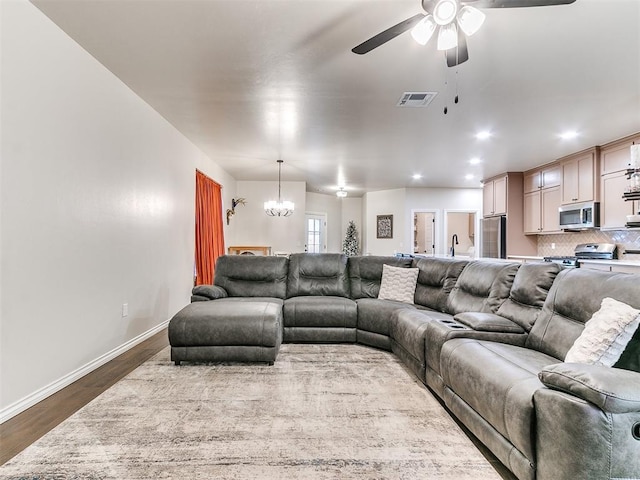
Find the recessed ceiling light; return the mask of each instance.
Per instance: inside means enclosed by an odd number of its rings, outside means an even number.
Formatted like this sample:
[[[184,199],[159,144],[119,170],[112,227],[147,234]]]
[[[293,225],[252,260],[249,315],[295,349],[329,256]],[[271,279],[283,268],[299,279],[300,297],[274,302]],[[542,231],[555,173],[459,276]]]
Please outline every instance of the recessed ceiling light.
[[[412,177],[414,180],[418,180],[422,178],[422,175],[420,174],[416,174],[412,175]]]
[[[474,175],[472,174],[467,174],[466,176],[465,174],[465,179],[468,180],[472,180],[474,177]]]
[[[480,158],[476,157],[474,157],[470,159],[469,162],[471,165],[476,165],[480,163],[481,162]]]
[[[492,135],[490,131],[486,130],[482,131],[481,131],[476,134],[476,138],[480,140],[484,140],[490,138]]]
[[[569,130],[564,132],[559,135],[561,139],[566,140],[574,139],[579,135],[577,131],[573,130]]]

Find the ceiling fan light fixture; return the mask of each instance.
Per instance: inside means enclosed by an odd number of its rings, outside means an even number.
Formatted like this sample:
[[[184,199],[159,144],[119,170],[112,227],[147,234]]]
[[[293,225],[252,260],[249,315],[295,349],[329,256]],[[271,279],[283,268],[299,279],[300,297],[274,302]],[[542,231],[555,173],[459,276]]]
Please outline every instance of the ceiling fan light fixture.
[[[433,14],[434,19],[436,23],[442,26],[447,25],[454,21],[458,12],[458,5],[456,0],[439,0],[434,9]]]
[[[457,27],[455,23],[452,23],[448,25],[441,26],[439,30],[437,42],[437,49],[442,51],[443,50],[448,50],[457,47],[458,43],[457,34]]]
[[[425,46],[432,36],[437,26],[434,19],[432,15],[427,15],[411,30],[411,34],[414,40],[418,43]]]
[[[486,15],[476,8],[469,6],[463,6],[460,11],[457,17],[457,22],[462,31],[469,37],[478,31],[484,22]]]

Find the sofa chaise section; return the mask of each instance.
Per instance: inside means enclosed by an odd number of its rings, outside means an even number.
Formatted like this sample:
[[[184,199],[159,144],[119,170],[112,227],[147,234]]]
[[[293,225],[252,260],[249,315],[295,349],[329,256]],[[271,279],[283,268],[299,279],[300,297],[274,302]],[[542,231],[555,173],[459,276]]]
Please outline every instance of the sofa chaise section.
[[[186,306],[172,318],[169,324],[168,333],[171,346],[171,358],[178,366],[182,361],[197,362],[265,362],[271,364],[275,362],[282,340],[282,302],[258,301],[254,300],[243,304],[235,302],[209,302],[197,301]]]
[[[192,303],[186,306],[171,319],[168,330],[172,359],[177,365],[183,361],[196,362],[274,362],[283,338],[282,330],[283,320],[282,310],[285,296],[288,270],[288,259],[279,257],[222,256],[217,259],[214,285],[195,286],[192,292]]]

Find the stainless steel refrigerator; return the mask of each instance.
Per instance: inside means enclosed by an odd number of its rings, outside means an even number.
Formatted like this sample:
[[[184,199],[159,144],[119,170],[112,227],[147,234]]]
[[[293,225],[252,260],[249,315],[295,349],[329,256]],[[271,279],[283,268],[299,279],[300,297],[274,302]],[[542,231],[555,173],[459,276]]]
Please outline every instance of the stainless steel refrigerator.
[[[506,243],[506,216],[498,216],[494,217],[489,217],[481,219],[482,242],[481,257],[492,258],[506,258],[507,254]]]

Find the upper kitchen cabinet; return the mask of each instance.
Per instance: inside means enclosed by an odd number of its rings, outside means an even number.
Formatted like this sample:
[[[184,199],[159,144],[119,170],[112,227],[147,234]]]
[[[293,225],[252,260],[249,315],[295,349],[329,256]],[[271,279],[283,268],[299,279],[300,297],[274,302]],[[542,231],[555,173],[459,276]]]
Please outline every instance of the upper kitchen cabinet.
[[[600,211],[601,229],[607,230],[616,229],[624,229],[626,224],[626,216],[637,213],[640,208],[640,202],[635,201],[625,201],[622,196],[629,183],[626,173],[630,160],[630,147],[634,144],[640,144],[640,134],[636,134],[608,144],[601,147],[601,175],[600,179],[601,191],[601,207]]]
[[[629,168],[630,156],[630,147],[634,144],[640,144],[640,133],[638,133],[610,143],[601,147],[600,155],[601,159],[601,175],[604,175],[624,171]]]
[[[546,188],[555,187],[559,187],[561,184],[561,168],[560,163],[556,162],[555,163],[539,168],[535,170],[526,172],[524,176],[524,193],[529,193]]]
[[[483,216],[506,215],[507,211],[507,183],[508,175],[503,175],[486,181],[484,182],[483,191]]]
[[[562,204],[564,205],[578,202],[599,201],[599,187],[598,176],[599,172],[600,150],[597,146],[588,150],[566,157],[560,161],[562,174],[561,177]]]

